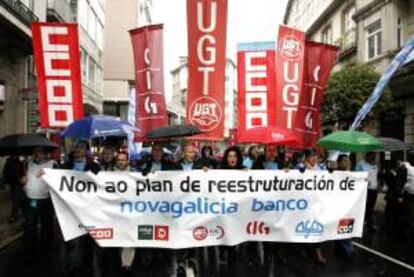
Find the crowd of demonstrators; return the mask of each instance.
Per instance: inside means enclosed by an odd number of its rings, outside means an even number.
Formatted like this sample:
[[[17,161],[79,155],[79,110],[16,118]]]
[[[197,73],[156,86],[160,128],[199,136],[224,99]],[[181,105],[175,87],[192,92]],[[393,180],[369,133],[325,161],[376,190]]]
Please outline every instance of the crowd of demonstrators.
[[[233,170],[266,170],[291,169],[303,172],[309,170],[326,170],[325,164],[321,157],[312,149],[294,153],[287,161],[276,145],[268,145],[262,148],[257,145],[250,146],[244,158],[238,145],[229,147],[222,153],[214,153],[212,146],[205,145],[199,152],[192,143],[186,142],[181,148],[181,152],[176,156],[164,153],[165,142],[154,142],[149,153],[142,153],[131,155],[112,147],[105,147],[100,154],[99,162],[94,161],[90,152],[89,142],[81,140],[76,143],[66,162],[58,165],[49,160],[47,153],[41,148],[36,148],[32,159],[22,163],[17,156],[8,158],[3,170],[4,181],[11,186],[13,205],[10,222],[14,222],[22,204],[25,221],[25,244],[28,255],[36,256],[37,250],[36,228],[40,222],[40,253],[49,253],[53,236],[53,207],[48,187],[40,177],[44,174],[44,169],[53,167],[78,171],[89,171],[97,174],[101,171],[132,172],[141,172],[144,176],[159,171],[182,171],[218,169]],[[365,220],[368,233],[375,229],[373,212],[379,188],[387,187],[385,216],[387,231],[402,232],[414,241],[414,151],[408,154],[408,162],[386,162],[381,173],[377,164],[375,153],[367,153],[364,159],[356,164],[355,171],[368,171],[368,191]],[[116,267],[129,271],[136,257],[140,259],[141,265],[148,266],[154,264],[154,260],[165,255],[177,268],[178,276],[184,276],[190,267],[196,272],[199,266],[193,257],[200,256],[199,250],[181,251],[145,249],[124,248],[120,249],[100,248],[87,234],[63,244],[62,251],[62,275],[67,276],[77,276],[83,274],[101,273]],[[257,263],[260,258],[258,243],[246,243],[238,246],[219,246],[221,257],[226,257],[230,267],[236,259],[246,259],[247,263]],[[263,244],[265,262],[269,263],[273,261],[282,264],[287,264],[286,253],[294,248],[282,243],[272,243],[268,242]],[[318,264],[325,264],[327,260],[322,251],[323,243],[307,245],[299,245],[300,251],[310,251]],[[342,240],[335,243],[337,251],[347,260],[352,260],[354,253],[351,240]],[[352,170],[350,159],[348,155],[339,155],[336,164],[336,170],[341,171]],[[222,154],[222,159],[216,158]]]

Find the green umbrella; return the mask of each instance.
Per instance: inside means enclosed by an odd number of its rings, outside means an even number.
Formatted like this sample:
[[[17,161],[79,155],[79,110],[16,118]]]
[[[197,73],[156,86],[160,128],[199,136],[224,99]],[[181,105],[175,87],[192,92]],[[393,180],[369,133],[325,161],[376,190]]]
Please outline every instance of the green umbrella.
[[[383,148],[381,141],[377,139],[369,134],[364,132],[352,131],[338,131],[324,137],[319,140],[318,144],[322,147],[328,149],[337,150],[347,152],[367,152]]]

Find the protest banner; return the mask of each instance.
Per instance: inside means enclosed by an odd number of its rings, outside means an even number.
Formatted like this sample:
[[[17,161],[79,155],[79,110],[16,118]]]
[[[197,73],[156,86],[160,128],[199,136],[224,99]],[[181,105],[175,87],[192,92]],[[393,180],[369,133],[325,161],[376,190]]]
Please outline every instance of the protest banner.
[[[78,24],[66,23],[34,22],[31,26],[32,30],[34,55],[37,75],[38,97],[39,104],[40,124],[41,128],[64,128],[74,121],[83,117],[83,100],[81,84]]]
[[[291,130],[295,121],[301,96],[304,72],[305,37],[304,33],[286,26],[280,26],[279,29],[275,67],[276,75],[276,126],[289,129]]]
[[[130,34],[133,47],[135,70],[135,85],[136,89],[135,104],[136,115],[135,124],[139,131],[135,133],[134,141],[144,141],[147,133],[153,129],[167,125],[168,122],[166,105],[164,93],[163,58],[163,27],[160,23],[159,25],[151,25],[138,28],[130,31]]]
[[[238,66],[238,123],[237,128],[240,136],[248,129],[259,127],[275,126],[276,99],[275,88],[275,42],[256,42],[254,43],[248,43],[238,44],[237,62]]]
[[[211,170],[206,172],[199,170],[189,172],[173,171],[159,172],[145,176],[138,173],[102,172],[97,174],[65,170],[45,169],[44,180],[49,184],[56,212],[65,240],[69,240],[84,234],[89,233],[101,247],[145,247],[182,248],[215,245],[233,245],[248,241],[267,241],[300,242],[308,243],[355,237],[360,237],[362,233],[367,187],[367,172],[340,172],[308,171],[304,173],[294,170],[288,172],[275,170],[236,171],[232,170]]]
[[[306,41],[305,56],[304,80],[296,118],[292,128],[301,142],[300,148],[307,148],[314,147],[317,141],[320,137],[320,109],[326,84],[327,84],[331,70],[337,58],[339,48],[335,46],[321,43]]]
[[[205,133],[192,137],[192,139],[215,140],[222,140],[224,135],[225,92],[226,41],[227,11],[227,0],[187,0],[187,18],[188,40],[188,86],[187,109],[187,122],[195,125]]]

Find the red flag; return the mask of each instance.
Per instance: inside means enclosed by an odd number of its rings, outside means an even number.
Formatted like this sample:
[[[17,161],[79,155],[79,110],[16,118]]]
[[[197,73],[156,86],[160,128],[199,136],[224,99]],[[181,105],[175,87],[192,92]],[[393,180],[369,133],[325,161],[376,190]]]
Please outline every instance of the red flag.
[[[278,43],[276,65],[275,69],[276,73],[276,126],[284,128],[291,129],[295,120],[298,109],[302,86],[303,78],[305,39],[304,33],[294,29],[284,26],[280,26],[279,29]]]
[[[253,43],[239,44],[238,49],[238,134],[242,135],[246,130],[257,127],[275,126],[275,81],[274,62],[275,58],[274,43],[265,42],[267,43]]]
[[[328,81],[330,72],[336,60],[338,52],[338,47],[314,42],[306,41],[305,62],[306,66],[305,70],[304,81],[300,103],[294,125],[294,129],[297,136],[301,139],[303,148],[315,147],[316,143],[320,136],[320,108],[323,96],[324,89]]]
[[[81,86],[79,47],[78,25],[71,23],[43,23],[37,22],[32,24],[33,45],[37,76],[37,83],[39,95],[39,109],[41,125],[42,128],[62,128],[67,126],[74,121],[83,117],[83,102]]]
[[[136,104],[136,125],[139,130],[135,135],[135,141],[144,141],[147,133],[153,129],[167,125],[168,121],[166,105],[164,93],[163,72],[163,30],[162,25],[151,25],[131,30],[130,32],[133,48],[135,68]]]
[[[227,6],[227,0],[187,0],[188,51],[188,74],[189,78],[188,87],[187,116],[187,121],[197,126],[206,133],[195,137],[196,139],[218,140],[223,139],[224,131],[224,110],[225,84],[226,44]]]

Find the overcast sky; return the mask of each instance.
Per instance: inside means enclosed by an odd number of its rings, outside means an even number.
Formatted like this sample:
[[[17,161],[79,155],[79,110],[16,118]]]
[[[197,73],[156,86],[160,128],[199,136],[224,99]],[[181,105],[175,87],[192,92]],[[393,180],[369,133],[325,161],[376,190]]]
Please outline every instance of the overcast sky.
[[[241,42],[268,41],[275,41],[277,33],[278,25],[282,23],[287,0],[228,0],[229,4],[228,9],[227,50],[227,57],[235,61],[236,45]],[[187,56],[187,41],[186,0],[153,0],[153,23],[164,23],[164,60],[166,81],[165,86],[167,102],[171,101],[172,93],[171,70],[178,66],[178,56]]]

